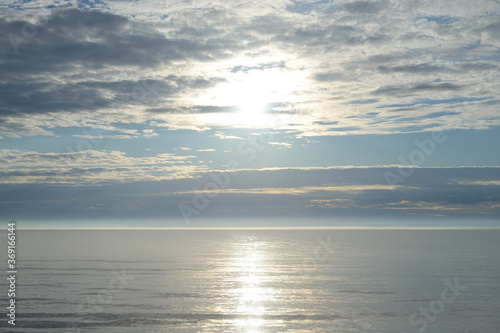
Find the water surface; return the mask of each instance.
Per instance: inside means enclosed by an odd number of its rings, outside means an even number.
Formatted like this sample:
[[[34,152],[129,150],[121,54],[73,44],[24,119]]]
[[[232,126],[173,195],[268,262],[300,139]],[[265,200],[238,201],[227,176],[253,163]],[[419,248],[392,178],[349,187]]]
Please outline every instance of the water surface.
[[[60,230],[56,231],[20,230],[18,234],[18,314],[16,330],[24,332],[217,332],[412,332],[418,331],[446,333],[498,333],[500,329],[500,231],[470,230],[149,230]],[[441,309],[440,302],[446,279],[467,287]],[[0,288],[6,291],[7,285],[3,280]],[[9,301],[2,292],[2,303]],[[420,311],[430,311],[426,318]],[[449,289],[446,296],[454,296]],[[6,260],[3,250],[1,260]]]

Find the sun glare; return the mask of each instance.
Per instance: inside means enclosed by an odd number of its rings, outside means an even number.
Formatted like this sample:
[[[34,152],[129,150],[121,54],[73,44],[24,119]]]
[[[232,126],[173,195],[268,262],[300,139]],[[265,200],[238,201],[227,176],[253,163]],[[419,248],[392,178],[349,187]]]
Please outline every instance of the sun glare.
[[[273,289],[266,285],[267,272],[265,267],[266,257],[266,250],[264,244],[256,239],[254,236],[244,241],[239,241],[234,243],[235,253],[235,261],[228,268],[229,272],[234,272],[234,268],[237,268],[236,276],[232,276],[229,282],[235,286],[231,291],[235,296],[235,307],[231,312],[235,311],[239,318],[235,319],[234,323],[238,331],[261,333],[262,332],[264,321],[263,317],[267,312],[268,303],[273,299]]]
[[[224,107],[228,107],[233,112],[223,113],[213,113],[200,115],[200,118],[209,125],[220,124],[228,124],[237,127],[264,127],[269,124],[269,119],[276,107],[291,107],[292,104],[297,101],[297,97],[292,94],[298,88],[301,83],[301,78],[298,72],[291,72],[281,68],[269,68],[267,69],[254,69],[230,74],[226,82],[221,83],[196,100],[195,103],[199,105],[206,105]]]
[[[237,106],[241,114],[258,114],[264,111],[268,103],[270,103],[273,92],[274,94],[272,80],[276,79],[272,74],[261,71],[244,73],[238,77],[238,81],[228,87],[226,92],[227,96],[225,97],[231,104]]]

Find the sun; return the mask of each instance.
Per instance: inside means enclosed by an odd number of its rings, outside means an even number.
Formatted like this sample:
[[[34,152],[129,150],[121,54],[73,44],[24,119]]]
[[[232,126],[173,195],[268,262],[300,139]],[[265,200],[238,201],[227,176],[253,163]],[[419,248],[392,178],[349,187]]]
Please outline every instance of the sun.
[[[253,69],[231,73],[227,76],[226,81],[209,90],[194,103],[205,105],[224,107],[230,112],[220,113],[211,113],[200,116],[207,125],[220,124],[220,123],[237,127],[247,127],[252,128],[265,127],[267,126],[276,106],[281,106],[292,103],[295,97],[292,94],[300,83],[297,76],[283,68],[268,68],[264,69]]]
[[[216,91],[218,103],[222,105],[230,106],[233,110],[233,121],[236,123],[246,124],[251,127],[258,124],[263,121],[266,116],[266,112],[269,105],[277,96],[276,83],[273,86],[273,82],[277,81],[276,73],[268,71],[256,70],[252,70],[247,72],[239,72],[232,76],[231,81],[221,84]]]
[[[275,96],[277,90],[272,88],[275,87],[271,82],[277,78],[269,72],[259,71],[250,71],[252,72],[242,73],[234,84],[228,88],[225,94],[227,94],[226,98],[230,100],[231,104],[236,106],[241,114],[250,116],[252,114],[257,115],[265,111],[267,106],[271,101],[274,93]]]

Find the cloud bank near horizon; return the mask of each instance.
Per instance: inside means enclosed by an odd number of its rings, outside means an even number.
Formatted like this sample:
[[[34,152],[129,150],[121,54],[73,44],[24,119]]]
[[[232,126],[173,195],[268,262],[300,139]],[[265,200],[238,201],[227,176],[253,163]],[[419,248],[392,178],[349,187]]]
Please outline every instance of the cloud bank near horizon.
[[[497,219],[500,215],[500,167],[481,168],[417,168],[400,184],[388,184],[385,173],[399,173],[398,167],[343,167],[339,168],[279,168],[264,170],[245,170],[218,172],[202,172],[178,179],[130,182],[127,178],[119,182],[88,186],[37,184],[2,184],[0,196],[5,199],[1,202],[3,218],[48,219],[81,218],[98,219],[109,218],[164,219],[183,222],[183,212],[178,207],[184,204],[184,211],[190,211],[189,218],[194,221],[215,218],[330,218],[334,220],[341,218],[382,218],[387,217],[406,218],[450,218]]]

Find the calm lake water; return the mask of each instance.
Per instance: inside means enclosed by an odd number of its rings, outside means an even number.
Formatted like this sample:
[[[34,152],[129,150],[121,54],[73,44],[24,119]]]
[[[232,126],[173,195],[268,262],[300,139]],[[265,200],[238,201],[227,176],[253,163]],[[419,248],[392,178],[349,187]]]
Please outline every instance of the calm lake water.
[[[52,231],[18,230],[17,326],[6,330],[14,332],[332,332],[383,332],[500,333],[500,231],[470,230],[144,230],[94,230]],[[2,304],[7,305],[7,283],[3,278],[0,284]],[[6,243],[2,238],[1,261],[6,262]],[[0,327],[8,327],[5,315]]]

